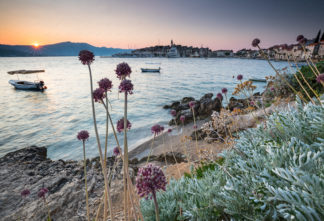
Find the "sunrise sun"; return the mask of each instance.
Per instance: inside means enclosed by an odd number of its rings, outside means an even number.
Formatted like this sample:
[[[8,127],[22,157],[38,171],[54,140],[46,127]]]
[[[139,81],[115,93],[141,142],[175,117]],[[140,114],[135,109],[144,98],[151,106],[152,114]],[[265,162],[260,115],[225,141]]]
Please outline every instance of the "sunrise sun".
[[[33,43],[33,45],[35,48],[39,47],[39,43]]]

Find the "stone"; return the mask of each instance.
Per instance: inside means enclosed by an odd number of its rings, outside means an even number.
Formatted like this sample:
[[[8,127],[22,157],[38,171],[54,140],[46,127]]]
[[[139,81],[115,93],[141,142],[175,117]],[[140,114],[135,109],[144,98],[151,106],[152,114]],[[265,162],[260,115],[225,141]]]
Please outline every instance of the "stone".
[[[181,104],[186,104],[190,102],[190,101],[194,101],[195,99],[192,97],[184,97],[183,99],[182,97]]]

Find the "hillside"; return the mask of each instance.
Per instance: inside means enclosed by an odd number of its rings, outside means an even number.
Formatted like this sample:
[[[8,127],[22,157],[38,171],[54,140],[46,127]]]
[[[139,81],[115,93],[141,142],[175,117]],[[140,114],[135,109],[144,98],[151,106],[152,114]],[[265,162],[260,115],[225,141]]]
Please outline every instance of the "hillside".
[[[62,43],[51,44],[40,46],[38,48],[28,45],[8,45],[0,44],[0,57],[28,56],[77,56],[80,50],[84,50],[84,49],[92,51],[96,56],[108,56],[117,53],[125,52],[129,52],[132,50],[126,49],[114,48],[100,47],[96,47],[87,43],[60,42]]]

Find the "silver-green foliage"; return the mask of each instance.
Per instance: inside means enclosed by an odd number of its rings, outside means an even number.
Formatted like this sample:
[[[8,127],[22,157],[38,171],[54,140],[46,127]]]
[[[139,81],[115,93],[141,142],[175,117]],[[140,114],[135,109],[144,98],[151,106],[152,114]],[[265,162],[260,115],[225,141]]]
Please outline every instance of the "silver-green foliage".
[[[161,220],[215,220],[220,219],[245,220],[324,220],[324,107],[310,104],[303,106],[299,101],[297,107],[287,112],[273,114],[267,121],[266,125],[262,124],[257,128],[248,130],[242,133],[235,147],[241,151],[229,150],[225,151],[221,154],[226,160],[213,171],[207,171],[202,179],[184,177],[178,181],[172,180],[169,185],[166,192],[160,192],[157,196],[160,209]],[[143,199],[141,203],[142,211],[146,220],[155,220],[153,201]]]

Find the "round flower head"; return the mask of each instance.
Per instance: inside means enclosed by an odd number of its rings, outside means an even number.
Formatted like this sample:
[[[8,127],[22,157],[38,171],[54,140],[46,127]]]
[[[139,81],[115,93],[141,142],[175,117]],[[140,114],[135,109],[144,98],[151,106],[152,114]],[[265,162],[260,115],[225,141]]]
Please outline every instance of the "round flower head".
[[[301,43],[299,44],[304,44],[308,41],[307,40],[306,38],[303,38],[297,42]]]
[[[96,88],[98,89],[94,90],[93,94],[93,98],[95,101],[96,102],[102,102],[102,101],[106,96],[104,92],[105,92],[104,89],[100,88]]]
[[[119,150],[118,146],[113,149],[113,154],[114,156],[118,156],[120,154],[120,150]]]
[[[177,113],[176,114],[176,110],[171,110],[171,112],[170,112],[173,117],[175,117]]]
[[[83,50],[79,52],[79,59],[83,65],[89,65],[95,60],[94,58],[94,54],[91,52],[87,50]]]
[[[185,116],[183,115],[180,116],[180,120],[183,124],[185,120]]]
[[[83,130],[79,132],[77,136],[78,141],[79,140],[86,141],[89,137],[89,132],[85,130]]]
[[[166,185],[167,183],[166,178],[162,170],[158,167],[151,164],[147,164],[149,165],[143,167],[139,169],[138,174],[136,178],[136,186],[138,193],[140,197],[144,197],[148,198],[153,196],[150,194],[156,194],[157,191],[161,190],[165,191],[166,189]]]
[[[319,75],[318,75],[316,79],[318,83],[323,83],[324,85],[324,73],[323,73]]]
[[[189,103],[189,107],[192,108],[195,106],[195,101],[190,101]]]
[[[228,92],[227,88],[223,88],[222,91],[223,94],[226,94]]]
[[[269,90],[274,91],[275,90],[274,87],[270,87],[272,88]]]
[[[256,40],[255,38],[252,42],[252,46],[254,47],[257,47],[259,45],[260,41],[257,37]]]
[[[255,105],[254,101],[250,101],[250,105],[253,106]]]
[[[21,194],[22,197],[28,197],[26,196],[30,195],[30,191],[27,189],[26,189],[22,191]]]
[[[120,94],[121,92],[125,92],[127,94],[133,94],[133,83],[132,85],[131,80],[125,80],[127,79],[123,80],[120,84],[119,89]]]
[[[218,93],[216,97],[221,101],[223,100],[223,97],[221,93]]]
[[[195,125],[194,124],[193,129],[197,129],[197,125]]]
[[[38,197],[41,198],[45,198],[45,196],[48,191],[48,189],[46,188],[41,188],[41,189],[38,193]]]
[[[130,67],[127,63],[124,62],[119,64],[118,63],[117,67],[115,71],[117,75],[117,76],[121,81],[121,79],[125,79],[128,76],[129,77],[132,71]]]
[[[101,79],[98,83],[100,88],[107,92],[108,91],[112,88],[113,84],[112,86],[112,80],[111,82],[108,78],[105,78]]]
[[[237,76],[237,80],[240,80],[240,82],[243,78],[243,74],[242,76],[241,74]]]
[[[117,130],[120,134],[124,129],[124,118],[120,118],[122,119],[118,120],[117,125]],[[128,130],[131,129],[131,125],[132,126],[130,122],[127,120],[127,128]]]
[[[297,42],[300,42],[303,38],[304,40],[304,36],[302,35],[298,35],[296,39]]]
[[[151,131],[155,136],[163,132],[164,128],[165,127],[158,125],[160,124],[157,124],[151,127]]]
[[[170,127],[168,130],[168,133],[171,133],[172,131],[172,129]]]

